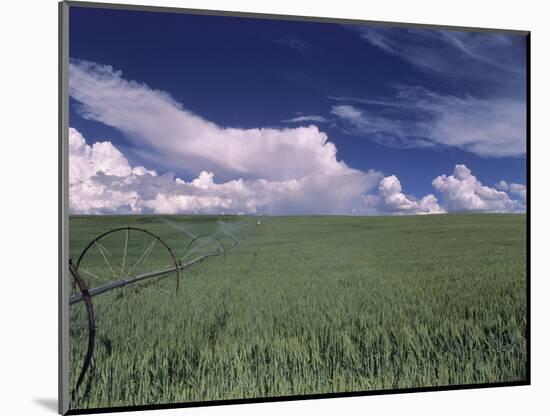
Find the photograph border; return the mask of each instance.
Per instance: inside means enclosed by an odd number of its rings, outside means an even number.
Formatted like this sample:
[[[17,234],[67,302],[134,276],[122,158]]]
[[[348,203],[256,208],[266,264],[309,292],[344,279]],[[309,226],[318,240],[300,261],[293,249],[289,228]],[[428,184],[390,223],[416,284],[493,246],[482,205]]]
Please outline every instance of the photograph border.
[[[58,311],[58,412],[62,415],[104,413],[227,405],[365,396],[445,391],[502,387],[524,386],[531,385],[531,188],[531,31],[445,25],[351,19],[256,13],[239,11],[206,10],[175,7],[139,5],[93,2],[63,1],[58,3],[59,10],[58,33],[58,121],[59,129],[58,158]],[[68,312],[69,284],[65,277],[69,275],[68,262],[69,213],[68,182],[69,78],[69,7],[114,9],[136,11],[189,14],[294,21],[335,23],[440,30],[449,30],[520,35],[526,37],[526,187],[526,304],[527,325],[526,330],[527,368],[525,380],[505,382],[453,385],[330,393],[205,401],[110,407],[100,407],[85,409],[69,409],[69,331]]]

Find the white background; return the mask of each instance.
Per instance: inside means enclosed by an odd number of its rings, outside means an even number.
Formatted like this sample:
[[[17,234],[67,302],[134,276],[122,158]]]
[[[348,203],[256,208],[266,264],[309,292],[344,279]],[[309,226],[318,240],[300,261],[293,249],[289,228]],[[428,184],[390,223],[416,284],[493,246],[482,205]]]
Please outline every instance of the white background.
[[[57,5],[55,0],[4,1],[0,13],[0,99],[1,105],[0,132],[0,219],[0,414],[42,415],[55,413],[57,390],[57,127]],[[549,33],[548,16],[542,2],[493,0],[415,1],[379,0],[364,2],[349,0],[326,1],[282,0],[267,0],[260,3],[249,0],[211,0],[151,1],[141,0],[141,4],[299,15],[532,30],[532,189],[532,386],[520,387],[349,398],[157,411],[149,411],[147,415],[233,415],[325,413],[434,415],[495,414],[503,415],[548,414],[550,389],[549,374],[549,316],[548,209],[548,118]]]

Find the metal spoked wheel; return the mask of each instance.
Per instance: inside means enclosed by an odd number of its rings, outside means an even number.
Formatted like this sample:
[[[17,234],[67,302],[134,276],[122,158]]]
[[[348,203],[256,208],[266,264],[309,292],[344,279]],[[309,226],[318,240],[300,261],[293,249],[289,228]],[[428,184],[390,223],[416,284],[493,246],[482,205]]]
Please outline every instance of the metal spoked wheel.
[[[82,296],[82,286],[92,293],[94,289],[112,282],[120,282],[126,279],[160,270],[174,269],[163,275],[163,284],[159,284],[157,279],[150,279],[112,290],[93,298],[93,306],[90,317],[90,306],[85,301],[71,304],[69,309],[70,315],[69,329],[70,333],[70,382],[73,387],[73,395],[86,395],[85,389],[79,388],[81,369],[94,366],[91,359],[94,337],[108,349],[110,343],[109,334],[101,329],[109,327],[109,321],[117,318],[117,311],[128,298],[144,291],[152,291],[179,290],[179,278],[178,261],[173,252],[163,240],[155,234],[144,229],[133,227],[121,227],[109,231],[93,239],[84,249],[71,267],[75,273],[71,273],[70,296]],[[80,277],[81,282],[78,284],[74,274]]]
[[[133,227],[121,227],[109,231],[92,240],[81,253],[75,264],[78,271],[91,289],[106,283],[173,266],[177,268],[177,259],[168,245],[158,236],[144,229]],[[176,278],[176,289],[179,289],[179,272],[175,269],[174,274]]]

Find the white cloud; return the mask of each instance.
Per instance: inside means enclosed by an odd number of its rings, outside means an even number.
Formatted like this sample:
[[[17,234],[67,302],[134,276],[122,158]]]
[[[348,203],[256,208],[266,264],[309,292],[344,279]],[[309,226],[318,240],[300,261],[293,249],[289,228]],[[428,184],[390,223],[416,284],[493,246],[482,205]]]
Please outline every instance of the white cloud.
[[[527,194],[527,189],[526,185],[515,183],[507,183],[506,181],[502,180],[496,185],[496,188],[500,190],[509,192],[511,194],[519,196],[522,200],[526,200]]]
[[[414,135],[418,136],[418,128],[415,123],[403,120],[393,119],[375,114],[372,112],[361,109],[351,105],[334,105],[331,110],[331,114],[335,115],[341,119],[345,124],[347,133],[363,136],[369,139],[385,146],[397,148],[428,147],[433,146],[433,143],[428,140],[417,137],[410,137]]]
[[[428,79],[431,91],[420,87],[408,87],[398,86],[398,97],[328,97],[343,103],[359,103],[364,107],[362,119],[368,120],[370,124],[356,122],[354,133],[363,135],[383,145],[394,147],[407,147],[426,146],[426,141],[435,145],[455,147],[485,157],[523,156],[526,152],[526,104],[525,63],[526,45],[524,36],[504,34],[406,28],[391,28],[349,24],[348,28],[369,44],[408,63],[423,75],[420,79]],[[433,92],[444,85],[444,91],[469,91],[461,96]],[[381,105],[384,111],[373,110]]]
[[[421,130],[431,141],[443,145],[455,147],[486,157],[496,157],[519,156],[524,155],[526,151],[526,110],[524,101],[502,98],[482,99],[470,97],[458,97],[441,95],[420,89],[408,92],[411,96],[403,95],[410,101],[415,101],[417,108],[426,112],[432,119],[418,125]]]
[[[329,120],[322,116],[318,115],[302,115],[289,119],[283,120],[283,122],[288,123],[299,123],[310,122],[325,123],[329,121]]]
[[[376,171],[362,172],[351,170],[344,174],[330,175],[313,173],[303,178],[279,181],[260,179],[238,179],[216,184],[213,172],[202,171],[195,179],[187,182],[170,174],[159,175],[156,171],[140,166],[132,167],[124,155],[108,141],[87,144],[83,136],[72,127],[69,131],[69,204],[71,213],[92,214],[112,213],[199,214],[379,214],[432,214],[445,212],[434,195],[430,194],[420,199],[404,193],[399,179],[394,175],[384,177]],[[482,185],[465,165],[457,165],[452,176],[441,175],[433,181],[434,187],[443,194],[444,207],[450,211],[524,212],[525,186],[502,181],[496,186],[519,196],[523,201],[512,200],[506,192]],[[369,193],[377,184],[379,189],[375,195]]]
[[[310,46],[305,40],[295,37],[286,37],[288,38],[284,38],[274,39],[273,42],[274,43],[289,47],[293,49],[300,50],[304,50],[310,47]]]
[[[362,111],[350,105],[338,105],[331,108],[331,113],[345,120],[349,121],[353,123],[363,123],[366,125],[370,124],[364,119]]]
[[[447,77],[484,79],[492,83],[498,83],[512,80],[516,83],[525,73],[524,61],[525,51],[525,42],[522,36],[491,33],[481,33],[445,30],[434,30],[407,28],[392,28],[361,25],[356,25],[348,27],[364,40],[387,53],[395,56],[406,61],[422,70],[441,74]]]
[[[126,158],[109,142],[98,142],[91,146],[87,145],[85,139],[77,130],[69,128],[69,205],[71,212],[91,213],[108,212],[132,212],[136,211],[137,194],[133,191],[121,191],[108,188],[91,179],[99,175],[125,178],[148,171],[142,167],[136,167],[134,171],[130,166]],[[150,175],[157,174],[151,171]]]
[[[103,123],[122,131],[133,146],[132,150],[144,159],[169,169],[200,176],[189,184],[180,178],[169,178],[165,175],[152,174],[143,167],[131,167],[122,155],[111,143],[105,142],[86,147],[83,139],[72,138],[83,148],[79,152],[88,154],[87,159],[74,159],[75,170],[85,170],[86,185],[81,185],[72,206],[75,211],[84,212],[95,210],[142,212],[208,212],[325,213],[350,213],[362,199],[362,195],[375,186],[380,176],[377,172],[363,172],[349,167],[337,158],[337,147],[328,140],[327,135],[314,126],[278,129],[272,128],[238,129],[220,126],[190,112],[164,92],[151,89],[146,85],[124,79],[121,72],[110,67],[89,62],[70,60],[70,96],[79,103],[79,112],[85,118]],[[214,175],[236,178],[231,181],[220,184],[214,182]],[[93,203],[92,196],[101,202]],[[76,187],[70,191],[76,195]]]
[[[183,213],[206,214],[252,214],[257,213],[280,214],[348,214],[362,205],[362,196],[375,186],[380,177],[379,173],[372,171],[366,173],[350,169],[335,174],[314,172],[301,178],[280,181],[261,179],[238,179],[216,184],[213,172],[201,171],[197,178],[187,182],[170,174],[161,175],[142,166],[131,167],[124,155],[110,142],[97,142],[89,146],[82,135],[72,127],[69,132],[69,185],[69,209],[73,214],[132,213],[178,214]]]
[[[71,129],[69,134],[70,164],[70,210],[74,213],[220,213],[312,214],[342,214],[378,212],[391,213],[431,213],[442,212],[436,197],[431,194],[419,199],[403,193],[398,179],[394,176],[385,178],[377,171],[363,172],[349,167],[337,158],[337,147],[315,126],[279,129],[269,128],[245,129],[222,127],[188,111],[167,94],[122,78],[122,74],[109,67],[81,61],[70,61],[70,94],[80,105],[79,110],[83,117],[109,125],[122,131],[145,160],[161,162],[164,167],[192,173],[195,179],[186,181],[171,174],[161,174],[142,166],[131,166],[127,159],[111,142],[105,141],[89,145],[78,131]],[[434,180],[434,186],[441,191],[450,210],[522,211],[524,204],[511,200],[505,192],[483,186],[474,180],[463,178],[455,168],[455,176],[441,176]],[[368,129],[376,136],[381,131],[393,128],[394,142],[399,144],[410,126],[375,117],[351,106],[342,105],[333,107],[333,113],[357,128]],[[436,110],[437,104],[454,99],[432,100],[437,95],[424,93],[428,96],[417,105]],[[215,177],[226,176],[236,179],[216,184]],[[407,100],[414,92],[402,90],[402,99]],[[378,195],[368,194],[378,184]],[[473,197],[464,190],[473,187]],[[500,148],[506,149],[506,143],[500,142]],[[515,192],[522,192],[514,185]]]
[[[340,118],[347,126],[352,126],[350,133],[361,135],[385,146],[401,148],[436,146],[449,146],[462,149],[484,157],[503,157],[524,155],[526,151],[526,116],[524,101],[501,98],[481,99],[469,96],[461,97],[438,94],[420,87],[411,87],[399,86],[396,100],[392,102],[348,97],[330,97],[335,100],[361,103],[368,106],[393,108],[398,107],[400,111],[400,118],[387,116],[371,110],[362,109],[349,105],[336,105],[332,107],[332,113]],[[403,114],[407,114],[407,118],[403,118]]]
[[[279,129],[269,128],[241,129],[220,126],[192,113],[164,92],[151,89],[147,85],[125,80],[120,72],[110,67],[89,62],[70,60],[70,96],[80,103],[79,114],[88,119],[98,121],[121,130],[137,149],[152,160],[162,160],[164,165],[178,171],[185,170],[196,175],[203,170],[212,171],[218,175],[223,174],[281,181],[305,177],[313,173],[325,173],[329,175],[348,175],[352,170],[336,158],[336,146],[315,126]]]
[[[444,204],[448,211],[471,211],[494,212],[525,212],[525,203],[517,200],[512,200],[506,192],[490,187],[483,185],[472,173],[465,165],[460,164],[455,166],[453,174],[449,176],[445,175],[438,176],[432,183],[435,188],[442,193]]]
[[[380,182],[377,195],[370,195],[365,198],[367,205],[373,208],[379,213],[403,215],[404,214],[436,214],[445,213],[445,210],[440,207],[437,199],[433,194],[429,194],[418,200],[414,196],[406,195],[402,192],[402,187],[400,181],[394,174],[383,178]]]

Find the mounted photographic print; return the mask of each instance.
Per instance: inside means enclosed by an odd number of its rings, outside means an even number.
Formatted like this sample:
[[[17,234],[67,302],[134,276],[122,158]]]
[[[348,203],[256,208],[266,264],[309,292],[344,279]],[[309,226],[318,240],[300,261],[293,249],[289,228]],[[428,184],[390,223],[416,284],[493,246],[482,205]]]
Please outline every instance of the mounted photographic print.
[[[529,32],[206,11],[63,1],[60,5],[60,414],[146,409],[529,384]]]

